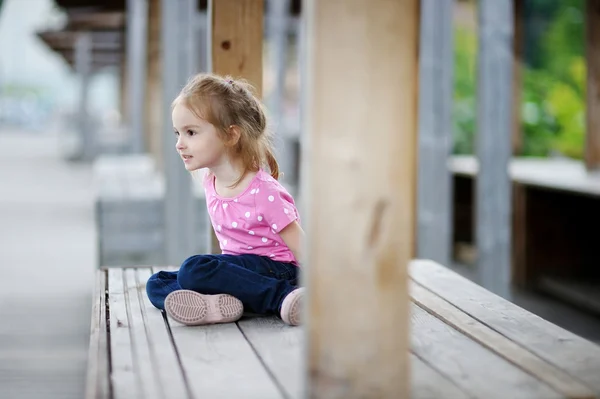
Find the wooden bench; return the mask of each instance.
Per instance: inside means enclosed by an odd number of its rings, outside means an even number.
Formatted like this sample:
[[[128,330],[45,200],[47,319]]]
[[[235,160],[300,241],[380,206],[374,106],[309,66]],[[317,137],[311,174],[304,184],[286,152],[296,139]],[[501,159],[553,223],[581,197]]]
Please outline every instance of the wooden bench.
[[[183,326],[173,322],[149,303],[145,290],[145,283],[152,272],[167,268],[103,268],[98,270],[92,318],[86,398],[145,398],[302,398],[304,329],[290,327],[273,317],[244,317],[237,323],[196,327]],[[411,325],[412,398],[479,398],[492,399],[541,398],[600,398],[600,347],[538,317],[491,293],[444,267],[429,261],[416,260],[410,265]]]
[[[165,185],[163,176],[157,172],[154,160],[147,154],[101,156],[95,161],[93,170],[96,194],[95,201],[95,216],[97,229],[99,264],[105,266],[147,264],[164,264],[165,229],[164,214]],[[200,185],[194,185],[194,195],[197,211],[193,215],[198,253],[207,252],[207,239],[208,226],[204,193]]]
[[[587,172],[582,162],[564,159],[512,158],[508,171],[513,183],[513,273],[513,282],[517,285],[546,291],[578,306],[600,314],[600,273],[597,266],[600,262],[600,253],[595,232],[600,221],[600,173]],[[449,167],[454,176],[454,242],[470,244],[475,243],[474,217],[477,200],[473,194],[479,167],[476,157],[466,156],[456,156],[450,159]]]

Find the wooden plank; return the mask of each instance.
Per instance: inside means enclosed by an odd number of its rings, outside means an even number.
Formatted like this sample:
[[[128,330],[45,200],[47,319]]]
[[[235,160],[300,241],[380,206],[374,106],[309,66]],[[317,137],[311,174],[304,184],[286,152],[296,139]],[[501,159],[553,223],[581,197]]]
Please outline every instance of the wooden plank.
[[[124,305],[127,316],[127,325],[131,342],[131,351],[134,368],[139,384],[137,393],[140,398],[148,399],[165,397],[166,390],[160,378],[158,371],[158,360],[153,351],[153,343],[145,324],[138,298],[138,289],[135,277],[135,269],[129,268],[116,271],[122,280]]]
[[[136,296],[135,300],[139,302],[139,309],[148,346],[151,352],[151,360],[153,364],[155,376],[160,389],[157,393],[160,398],[170,399],[193,398],[184,370],[179,360],[179,356],[169,331],[169,325],[165,314],[151,304],[145,291],[145,283],[151,275],[151,268],[140,268],[127,271],[129,286],[134,285],[138,288],[131,294]]]
[[[499,356],[473,341],[416,305],[412,303],[412,351],[439,372],[449,378],[463,390],[478,398],[497,399],[511,398],[544,399],[559,398],[563,397],[538,380],[513,365]]]
[[[251,317],[241,319],[237,324],[261,360],[268,369],[288,398],[293,399],[299,399],[303,397],[302,358],[304,340],[303,329],[286,325],[277,317]]]
[[[587,91],[586,114],[586,134],[584,155],[585,163],[587,170],[596,170],[600,169],[600,2],[597,0],[587,0],[586,13],[586,48],[587,70]]]
[[[451,114],[453,99],[453,0],[423,0],[421,6],[419,76],[419,176],[418,180],[417,257],[436,261],[446,265],[450,262],[452,234],[451,230],[452,210],[451,204],[452,194],[451,175],[447,166],[448,158],[452,150],[452,130],[447,127],[451,125]]]
[[[208,15],[210,38],[210,50],[209,71],[224,76],[229,75],[235,78],[243,78],[253,85],[256,91],[256,95],[261,97],[263,88],[263,18],[264,0],[209,0]],[[220,245],[214,233],[211,222],[207,220],[206,227],[210,233],[209,238],[210,253],[216,254],[221,253]]]
[[[107,399],[111,397],[109,382],[109,372],[107,338],[106,319],[106,270],[96,270],[95,286],[92,307],[90,338],[86,384],[86,399]]]
[[[512,0],[480,0],[478,4],[479,18],[478,23],[479,28],[477,112],[477,157],[481,163],[476,186],[476,238],[479,280],[484,287],[504,297],[508,297],[510,292],[511,252],[510,246],[511,224],[511,184],[508,172],[508,166],[511,155],[511,124],[512,80],[513,7]]]
[[[140,398],[141,386],[141,381],[139,377],[138,370],[132,352],[132,339],[129,327],[130,322],[126,308],[122,274],[122,269],[108,269],[108,291],[109,301],[110,323],[111,379],[113,390],[113,399],[119,399]]]
[[[411,395],[411,399],[431,399],[435,398],[454,399],[472,399],[474,397],[464,391],[451,380],[444,376],[413,353],[410,354],[412,372]]]
[[[576,194],[596,197],[600,197],[600,174],[587,173],[583,162],[564,159],[534,158],[512,158],[509,167],[510,178],[516,183],[520,183],[525,185],[570,192]],[[479,163],[474,156],[452,156],[449,165],[453,174],[464,176],[477,176],[479,169]]]
[[[409,388],[407,264],[414,250],[415,179],[417,110],[419,0],[356,0],[314,0],[304,2],[307,20],[307,94],[305,100],[307,115],[308,152],[305,161],[308,179],[302,192],[308,193],[306,281],[308,288],[307,341],[308,345],[307,396],[316,398],[407,397]]]
[[[228,399],[233,398],[281,398],[285,397],[271,377],[236,324],[232,323],[193,327],[181,325],[168,319],[173,339],[178,351],[181,363],[187,376],[193,397],[202,398]],[[154,272],[162,270],[154,267]]]
[[[529,349],[533,353],[589,386],[596,394],[600,394],[600,347],[545,320],[491,293],[474,283],[431,261],[418,260],[411,263],[410,272],[412,279],[476,319],[518,344]]]
[[[585,399],[594,398],[592,391],[581,383],[567,374],[559,368],[550,364],[528,351],[528,348],[519,345],[492,329],[474,319],[451,304],[413,281],[411,285],[411,296],[414,302],[431,314],[494,352],[545,383],[560,393],[569,398]]]

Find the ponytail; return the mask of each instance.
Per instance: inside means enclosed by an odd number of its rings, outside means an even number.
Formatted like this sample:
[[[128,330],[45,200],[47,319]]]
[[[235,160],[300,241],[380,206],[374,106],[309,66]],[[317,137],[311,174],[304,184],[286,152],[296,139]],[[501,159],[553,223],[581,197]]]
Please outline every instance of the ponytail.
[[[269,167],[271,176],[275,179],[278,180],[280,175],[279,166],[271,148],[266,146],[265,151],[265,155],[266,161]]]

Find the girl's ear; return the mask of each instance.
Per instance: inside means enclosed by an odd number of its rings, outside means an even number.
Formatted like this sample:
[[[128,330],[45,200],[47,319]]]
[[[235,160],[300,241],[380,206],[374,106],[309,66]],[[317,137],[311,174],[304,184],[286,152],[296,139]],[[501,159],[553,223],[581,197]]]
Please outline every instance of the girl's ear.
[[[241,135],[241,129],[236,125],[230,125],[227,131],[227,135],[228,139],[224,142],[226,146],[234,147],[239,142]]]

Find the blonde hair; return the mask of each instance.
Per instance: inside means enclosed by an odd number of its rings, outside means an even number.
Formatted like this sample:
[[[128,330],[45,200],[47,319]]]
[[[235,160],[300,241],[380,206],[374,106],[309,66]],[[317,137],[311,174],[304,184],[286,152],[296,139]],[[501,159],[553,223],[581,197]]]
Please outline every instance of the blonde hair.
[[[244,170],[242,174],[232,187],[238,185],[248,172],[254,172],[262,168],[268,167],[271,175],[274,179],[279,179],[279,166],[274,154],[271,135],[267,128],[267,118],[263,105],[257,97],[253,85],[242,79],[236,80],[229,76],[222,77],[214,74],[198,74],[191,78],[173,102],[172,107],[178,104],[184,105],[198,117],[203,119],[214,125],[221,139],[226,143],[232,139],[231,125],[239,128],[240,136],[236,144],[229,149],[231,156],[241,159]]]

